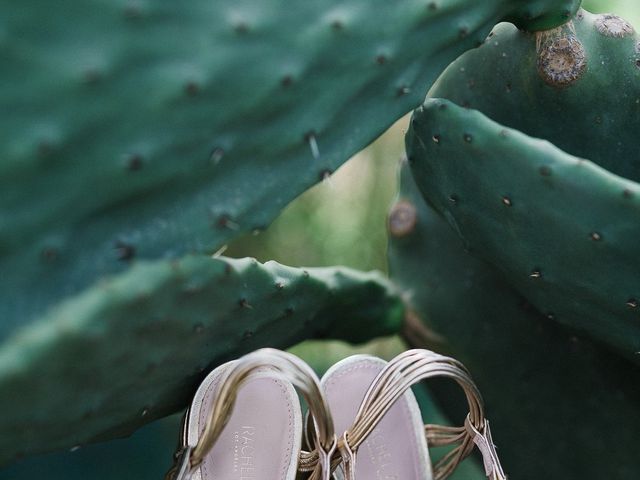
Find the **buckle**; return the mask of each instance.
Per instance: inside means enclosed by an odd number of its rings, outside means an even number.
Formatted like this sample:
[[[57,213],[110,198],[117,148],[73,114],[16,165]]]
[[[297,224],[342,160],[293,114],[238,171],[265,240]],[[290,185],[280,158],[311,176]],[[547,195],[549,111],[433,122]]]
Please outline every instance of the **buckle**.
[[[331,467],[331,461],[338,444],[337,438],[335,434],[334,434],[332,443],[328,450],[325,451],[321,445],[318,446],[318,452],[319,458],[318,460],[322,470],[322,480],[331,480],[332,476]]]
[[[486,418],[481,432],[472,424],[469,414],[465,421],[465,426],[467,431],[471,436],[474,442],[482,454],[485,472],[486,476],[492,480],[506,480],[507,478],[501,466],[497,453],[496,448],[493,442],[489,426],[489,422]]]
[[[348,441],[347,434],[347,430],[343,434],[342,441],[339,446],[339,449],[342,460],[342,467],[344,474],[344,480],[353,480],[355,477],[355,473],[356,453],[351,447]]]

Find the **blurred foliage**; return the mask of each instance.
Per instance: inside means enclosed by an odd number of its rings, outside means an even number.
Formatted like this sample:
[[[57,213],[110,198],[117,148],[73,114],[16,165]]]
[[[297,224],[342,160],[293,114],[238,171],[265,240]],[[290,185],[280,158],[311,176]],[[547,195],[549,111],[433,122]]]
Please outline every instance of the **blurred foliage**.
[[[396,165],[404,149],[404,133],[408,120],[405,116],[368,148],[354,157],[336,172],[292,202],[265,232],[243,237],[233,242],[223,254],[232,257],[252,256],[260,260],[286,261],[290,265],[320,266],[341,265],[364,270],[376,269],[386,271],[386,211],[396,191]]]
[[[224,254],[233,257],[253,256],[261,261],[274,260],[289,265],[320,266],[343,265],[364,270],[387,270],[386,251],[386,227],[387,209],[396,194],[396,166],[404,151],[404,131],[408,121],[408,116],[397,123],[368,148],[357,155],[333,175],[295,200],[265,232],[244,237],[229,245]],[[130,438],[84,447],[78,451],[44,455],[20,462],[0,471],[0,480],[19,480],[45,477],[51,480],[71,480],[89,478],[104,480],[120,480],[124,478],[148,479],[161,478],[171,461],[171,457],[178,438],[179,416],[173,416],[145,427]],[[353,347],[337,342],[307,342],[292,349],[322,371],[336,361],[354,353],[376,354],[384,358],[390,358],[403,349],[402,343],[396,338],[376,341],[360,347]],[[635,25],[640,27],[640,2],[636,0],[585,0],[583,4],[586,9],[599,13],[610,12],[624,17]],[[467,470],[462,470],[455,476],[460,479],[470,477]]]
[[[583,0],[583,8],[584,8],[594,13],[614,13],[623,17],[627,20],[634,24],[635,28],[640,28],[640,3],[636,0]]]

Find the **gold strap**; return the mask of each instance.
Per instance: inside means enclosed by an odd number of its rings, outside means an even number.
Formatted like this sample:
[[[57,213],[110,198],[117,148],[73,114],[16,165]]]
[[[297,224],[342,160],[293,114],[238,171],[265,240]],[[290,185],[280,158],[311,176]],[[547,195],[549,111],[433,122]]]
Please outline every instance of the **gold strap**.
[[[352,426],[346,431],[337,446],[341,458],[331,464],[334,469],[341,460],[344,464],[343,469],[346,480],[354,480],[355,474],[356,453],[359,447],[397,400],[415,383],[433,377],[445,377],[453,379],[461,386],[466,396],[470,410],[464,427],[450,427],[431,425],[425,425],[425,432],[429,446],[457,445],[434,466],[434,480],[443,480],[453,473],[458,464],[474,450],[477,445],[483,456],[486,474],[490,480],[506,480],[492,441],[488,423],[484,416],[482,398],[467,369],[457,360],[426,350],[415,349],[404,352],[388,363],[372,383],[365,396]]]
[[[175,480],[188,480],[195,469],[200,465],[219,437],[230,418],[237,395],[242,385],[263,372],[267,372],[277,378],[290,382],[298,389],[308,404],[314,427],[312,437],[315,462],[311,469],[309,480],[330,480],[331,462],[337,443],[332,420],[327,401],[321,389],[317,375],[308,365],[294,355],[274,349],[260,349],[246,355],[235,362],[224,374],[219,385],[212,407],[206,420],[203,432],[195,446],[186,447],[183,463],[188,463],[187,467],[174,469]],[[307,457],[311,454],[306,453],[302,456]]]
[[[471,453],[475,445],[483,445],[480,449],[483,455],[487,476],[492,479],[501,480],[507,479],[501,467],[491,439],[488,423],[484,417],[483,404],[480,393],[464,365],[457,360],[426,350],[415,349],[404,352],[387,364],[374,381],[365,396],[352,427],[346,432],[345,437],[352,451],[356,452],[358,448],[397,400],[414,384],[422,380],[435,377],[444,377],[453,379],[462,387],[469,405],[469,413],[464,428],[454,428],[429,425],[425,427],[428,441],[433,445],[455,445],[457,446],[434,466],[434,480],[444,480],[453,472],[459,463]],[[351,463],[355,463],[354,455]],[[346,477],[350,480],[354,477]]]

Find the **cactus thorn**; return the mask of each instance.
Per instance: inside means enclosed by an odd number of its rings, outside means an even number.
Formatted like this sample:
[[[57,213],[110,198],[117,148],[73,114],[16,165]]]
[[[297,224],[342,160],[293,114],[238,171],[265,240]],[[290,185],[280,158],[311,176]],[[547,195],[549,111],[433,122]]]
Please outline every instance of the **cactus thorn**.
[[[120,240],[116,242],[114,249],[115,248],[118,260],[123,261],[129,261],[133,259],[135,255],[136,251],[135,246]]]
[[[138,171],[142,169],[143,165],[143,157],[139,154],[135,153],[127,156],[126,162],[126,166],[127,170],[132,171]]]
[[[212,151],[210,157],[210,162],[215,165],[216,165],[221,161],[225,154],[225,150],[223,148],[219,147],[215,147]]]
[[[542,273],[540,269],[535,269],[530,273],[529,277],[534,279],[538,279],[542,277]]]
[[[238,303],[241,308],[252,309],[253,309],[253,306],[249,304],[248,300],[244,298],[243,298],[239,300]]]
[[[305,134],[305,141],[309,144],[313,158],[317,161],[320,157],[320,153],[318,145],[315,131],[312,130]]]
[[[223,214],[218,218],[217,225],[220,228],[226,228],[232,230],[237,230],[241,227],[237,224],[239,223],[234,222],[228,214]]]

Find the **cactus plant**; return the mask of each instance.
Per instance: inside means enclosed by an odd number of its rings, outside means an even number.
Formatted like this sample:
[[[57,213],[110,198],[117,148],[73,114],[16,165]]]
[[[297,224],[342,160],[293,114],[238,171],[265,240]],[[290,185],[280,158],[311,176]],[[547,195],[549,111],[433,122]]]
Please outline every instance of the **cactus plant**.
[[[452,59],[481,40],[499,18],[521,14],[536,23],[556,24],[577,7],[577,0],[510,1],[493,0],[479,4],[465,0],[430,2],[404,0],[400,3],[326,0],[312,2],[277,0],[229,0],[180,3],[119,1],[59,2],[53,12],[44,0],[31,0],[19,4],[4,3],[0,8],[3,38],[0,50],[6,87],[0,89],[0,108],[8,113],[0,130],[3,164],[0,176],[0,270],[11,273],[0,278],[0,315],[4,320],[0,334],[39,316],[62,298],[88,287],[103,275],[124,270],[130,258],[158,258],[196,251],[212,252],[241,232],[263,229],[290,200],[331,173],[397,119],[419,103],[425,89]]]
[[[377,274],[365,274],[347,269],[295,269],[271,262],[264,265],[250,259],[238,260],[192,256],[179,260],[141,263],[59,306],[40,321],[18,332],[0,348],[0,409],[11,414],[0,419],[0,464],[20,455],[73,446],[128,434],[141,425],[179,409],[210,366],[264,345],[283,348],[306,338],[321,336],[343,338],[356,342],[397,331],[404,306],[389,284]]]
[[[640,272],[639,216],[640,175],[635,132],[640,123],[640,78],[638,38],[629,24],[612,15],[594,16],[581,10],[573,25],[534,36],[518,32],[508,26],[499,27],[486,45],[454,62],[430,94],[451,98],[465,107],[476,107],[491,118],[444,101],[430,100],[414,114],[412,131],[406,139],[416,178],[425,196],[450,221],[474,253],[496,265],[519,291],[548,316],[587,332],[640,363]],[[557,65],[577,74],[575,79],[560,85],[550,85],[546,74],[552,75]],[[563,152],[554,146],[505,127],[512,127],[553,141],[566,150],[593,160],[589,161]],[[483,67],[497,75],[498,82],[482,75]]]
[[[470,368],[485,398],[488,415],[504,468],[517,479],[562,478],[598,479],[608,477],[624,480],[636,479],[640,469],[640,459],[636,454],[640,417],[637,412],[640,401],[640,367],[604,349],[597,343],[556,324],[532,306],[489,265],[465,252],[463,244],[444,219],[424,202],[406,164],[399,199],[391,211],[389,259],[392,279],[406,292],[411,312],[403,334],[414,347],[431,347],[456,356]],[[438,398],[448,414],[460,415],[456,408],[456,398],[464,402],[457,391],[440,390]]]
[[[640,180],[640,160],[637,155],[638,148],[636,131],[640,126],[640,38],[627,21],[612,15],[594,15],[582,9],[571,22],[557,29],[533,34],[521,31],[507,23],[498,25],[483,45],[464,54],[449,66],[429,92],[430,98],[445,98],[461,106],[478,110],[496,122],[518,130],[530,136],[547,140],[566,152],[591,161],[620,176],[636,181]]]
[[[465,240],[468,249],[497,266],[517,289],[549,317],[589,332],[594,337],[614,347],[630,358],[640,361],[640,312],[636,298],[640,298],[640,245],[637,241],[640,225],[635,221],[640,213],[640,185],[612,174],[592,163],[565,153],[547,142],[534,139],[490,120],[479,112],[465,109],[445,100],[430,99],[414,114],[413,127],[407,138],[409,155],[418,184],[425,195]]]
[[[482,42],[496,22],[507,20],[516,26],[498,26],[488,43],[453,64],[430,94],[450,100],[429,100],[415,115],[407,146],[421,190],[458,231],[472,252],[500,270],[510,286],[490,268],[456,250],[442,223],[427,214],[435,238],[415,236],[417,203],[401,203],[390,223],[399,245],[413,245],[414,262],[392,249],[392,258],[406,267],[397,280],[423,286],[416,270],[440,247],[443,255],[423,268],[453,283],[444,269],[485,279],[495,292],[473,282],[420,292],[411,301],[425,313],[447,312],[456,323],[435,323],[454,351],[479,371],[498,409],[513,423],[515,400],[495,398],[496,384],[484,374],[516,342],[527,355],[506,370],[525,414],[531,416],[532,400],[555,402],[568,423],[576,418],[569,405],[570,388],[583,391],[587,380],[583,370],[559,389],[546,382],[543,394],[513,383],[526,368],[552,369],[523,338],[526,333],[546,343],[568,370],[589,368],[598,386],[609,392],[592,400],[585,410],[597,418],[562,438],[557,450],[567,455],[574,470],[556,467],[564,475],[601,475],[603,466],[579,467],[566,442],[587,442],[587,436],[632,412],[637,394],[618,375],[637,376],[637,366],[583,339],[574,357],[561,350],[572,336],[549,319],[576,327],[637,361],[640,348],[637,223],[640,170],[633,144],[640,108],[640,42],[629,24],[614,16],[594,17],[580,10],[580,0],[316,0],[235,0],[164,2],[159,0],[71,1],[26,0],[19,5],[0,4],[0,58],[2,66],[0,158],[0,408],[12,414],[0,419],[0,464],[25,455],[115,438],[183,407],[207,368],[259,346],[287,347],[303,339],[331,336],[356,343],[399,330],[405,310],[397,289],[381,276],[341,268],[307,269],[219,257],[226,243],[247,232],[264,230],[289,201],[331,173],[401,116],[418,105],[437,76],[458,55]],[[441,303],[459,294],[479,313],[498,313],[489,354],[470,342],[463,319]],[[610,454],[620,479],[639,469],[623,451]],[[614,432],[631,445],[632,421],[600,437],[610,440]],[[520,319],[523,331],[506,335],[506,311]],[[538,308],[523,312],[513,305],[519,290]],[[406,333],[415,341],[416,318],[409,314]],[[601,140],[616,133],[620,143],[609,147]],[[502,432],[515,446],[514,423]],[[469,329],[480,339],[486,332],[473,323]],[[582,449],[595,458],[602,444]],[[519,468],[527,463],[510,450]],[[599,92],[590,105],[582,100]],[[558,147],[531,138],[547,138]]]

